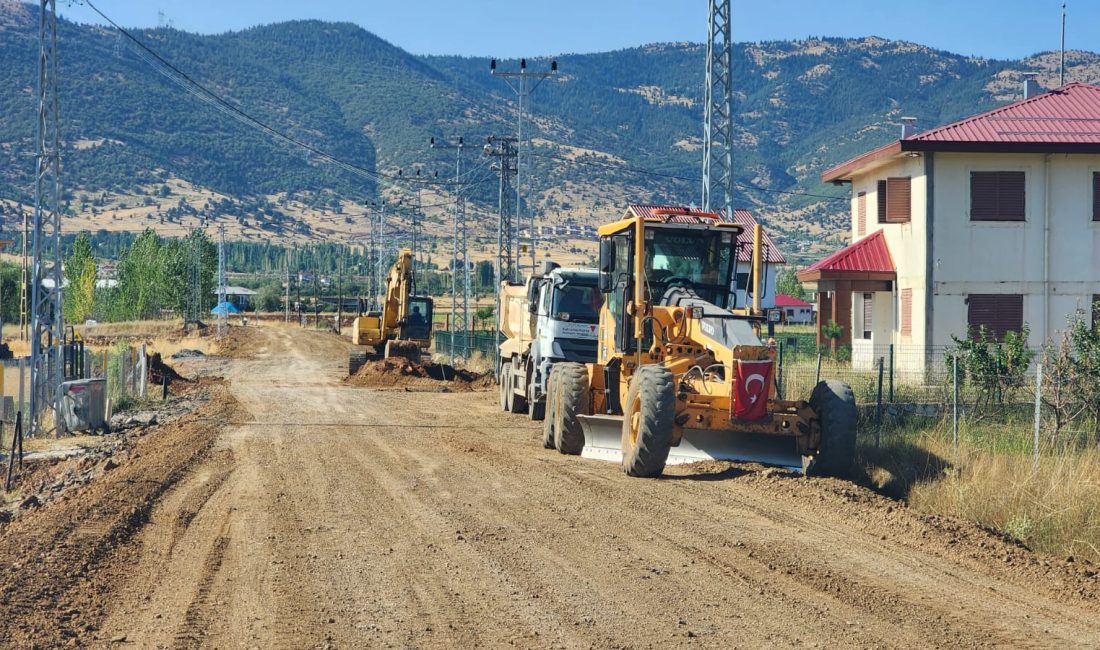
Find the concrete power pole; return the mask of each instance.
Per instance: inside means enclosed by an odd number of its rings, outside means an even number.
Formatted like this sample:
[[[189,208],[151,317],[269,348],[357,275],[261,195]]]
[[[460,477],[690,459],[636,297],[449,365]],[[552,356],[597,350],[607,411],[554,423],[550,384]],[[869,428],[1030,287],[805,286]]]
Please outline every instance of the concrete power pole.
[[[60,154],[56,0],[39,0],[39,42],[37,94],[35,204],[33,223],[33,237],[31,285],[31,380],[29,436],[40,432],[39,417],[48,404],[54,409],[54,429],[60,431],[61,346],[63,342],[62,281],[60,202]]]
[[[222,338],[227,334],[228,324],[228,307],[226,304],[225,250],[225,233],[224,224],[219,224],[219,231],[218,256],[218,304],[217,337]]]
[[[732,218],[734,183],[732,163],[733,130],[732,87],[732,48],[730,19],[731,15],[730,0],[709,0],[708,39],[706,50],[706,74],[704,98],[704,138],[703,145],[702,206],[705,210],[723,211],[727,218]]]
[[[494,332],[495,350],[500,344],[500,333],[499,322],[501,311],[501,303],[500,286],[503,281],[514,281],[516,274],[515,230],[510,203],[511,194],[509,184],[515,171],[514,162],[516,158],[516,138],[489,136],[487,145],[484,150],[487,155],[498,158],[496,168],[499,172],[498,241],[494,292],[495,296],[495,321]],[[498,374],[500,369],[494,363],[494,372]]]
[[[532,71],[527,69],[526,58],[520,58],[518,71],[502,71],[497,69],[497,62],[494,58],[490,63],[490,71],[493,76],[502,77],[508,85],[517,95],[517,135],[516,139],[515,226],[517,233],[522,228],[522,153],[525,140],[523,131],[525,114],[528,107],[530,94],[546,79],[557,73],[557,61],[552,59],[549,71]],[[536,218],[532,210],[529,221],[529,234],[528,239],[530,251],[531,271],[535,273],[537,233],[535,224]],[[516,263],[518,268],[520,263],[517,257]]]
[[[31,237],[30,232],[30,215],[21,206],[20,210],[23,221],[22,256],[21,273],[20,308],[20,315],[19,336],[20,340],[27,340],[28,335],[29,313],[28,303],[30,286],[29,277],[29,242]]]
[[[290,289],[290,268],[289,263],[290,249],[289,245],[284,245],[284,259],[285,281],[285,295],[284,299],[285,317],[285,323],[289,323],[290,307],[289,303]]]

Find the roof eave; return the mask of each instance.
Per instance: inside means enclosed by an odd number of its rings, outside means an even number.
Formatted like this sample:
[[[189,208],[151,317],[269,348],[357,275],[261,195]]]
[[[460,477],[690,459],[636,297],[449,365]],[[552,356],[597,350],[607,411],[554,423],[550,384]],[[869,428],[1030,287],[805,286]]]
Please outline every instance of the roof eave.
[[[821,176],[822,182],[835,183],[850,182],[852,174],[875,162],[897,155],[903,151],[901,139],[887,145],[873,150],[851,159],[824,172]]]

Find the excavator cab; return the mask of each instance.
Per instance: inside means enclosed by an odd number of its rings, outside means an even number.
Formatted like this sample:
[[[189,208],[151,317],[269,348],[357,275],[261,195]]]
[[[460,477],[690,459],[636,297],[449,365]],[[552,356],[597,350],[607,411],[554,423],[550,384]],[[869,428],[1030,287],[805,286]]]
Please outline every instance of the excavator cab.
[[[408,309],[399,339],[412,340],[425,343],[424,348],[431,334],[433,311],[433,302],[431,297],[423,296],[410,296],[408,302]]]

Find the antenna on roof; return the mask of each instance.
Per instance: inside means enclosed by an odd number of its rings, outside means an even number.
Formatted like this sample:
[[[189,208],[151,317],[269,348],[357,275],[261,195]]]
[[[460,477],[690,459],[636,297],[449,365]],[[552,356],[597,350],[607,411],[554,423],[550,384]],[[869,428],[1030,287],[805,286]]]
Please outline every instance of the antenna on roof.
[[[1066,16],[1066,3],[1062,2],[1062,9],[1061,41],[1060,58],[1060,68],[1059,87],[1064,86],[1065,84],[1065,38]]]

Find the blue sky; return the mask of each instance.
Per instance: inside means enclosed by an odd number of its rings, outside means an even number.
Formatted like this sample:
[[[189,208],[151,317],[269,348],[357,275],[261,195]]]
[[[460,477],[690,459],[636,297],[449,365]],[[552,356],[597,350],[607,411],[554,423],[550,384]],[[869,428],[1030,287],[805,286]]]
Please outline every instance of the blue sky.
[[[93,0],[102,11],[125,26],[157,27],[161,10],[177,29],[205,33],[215,33],[279,21],[310,18],[354,22],[412,53],[511,57],[612,50],[658,41],[703,41],[706,33],[707,0],[338,0]],[[958,53],[995,58],[1017,58],[1059,47],[1060,0],[733,0],[734,40],[747,41],[800,38],[808,36],[877,36],[908,40]],[[1100,0],[1069,0],[1068,9],[1067,48],[1100,50]],[[58,3],[61,14],[78,22],[100,22],[87,6],[65,7],[64,1]]]

